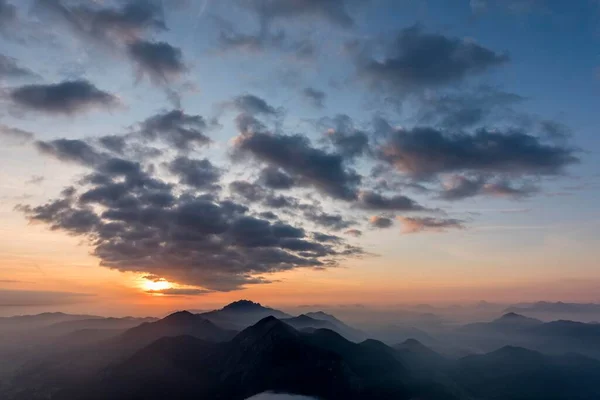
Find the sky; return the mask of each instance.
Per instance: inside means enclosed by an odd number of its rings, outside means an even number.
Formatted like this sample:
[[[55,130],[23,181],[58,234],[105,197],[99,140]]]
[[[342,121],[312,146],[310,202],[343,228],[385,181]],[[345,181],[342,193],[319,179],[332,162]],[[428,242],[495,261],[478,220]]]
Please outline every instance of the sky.
[[[120,315],[154,315],[181,308],[210,309],[243,297],[281,308],[309,304],[390,307],[397,304],[548,301],[597,302],[600,284],[597,262],[600,233],[598,136],[600,93],[600,5],[597,1],[517,0],[0,0],[0,315],[54,310]]]

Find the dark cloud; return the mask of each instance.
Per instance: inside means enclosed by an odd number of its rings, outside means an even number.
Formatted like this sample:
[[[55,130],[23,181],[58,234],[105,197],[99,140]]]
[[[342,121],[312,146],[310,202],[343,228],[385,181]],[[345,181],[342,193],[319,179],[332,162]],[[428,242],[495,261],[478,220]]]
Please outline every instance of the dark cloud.
[[[367,56],[359,57],[358,67],[359,75],[374,85],[384,87],[403,92],[430,87],[434,87],[461,81],[470,76],[484,72],[492,68],[507,63],[509,58],[505,55],[499,54],[476,43],[433,33],[425,33],[418,25],[402,30],[397,36],[383,58]]]
[[[540,138],[515,130],[504,132],[481,129],[472,134],[461,133],[453,134],[431,128],[415,128],[410,130],[402,129],[396,130],[385,145],[380,148],[380,157],[402,172],[415,178],[428,178],[440,173],[446,173],[466,171],[484,173],[500,173],[516,175],[550,175],[559,174],[566,166],[579,162],[573,149],[560,145],[544,143]]]
[[[382,229],[389,228],[393,225],[393,220],[390,218],[379,216],[372,216],[369,220],[370,225],[376,228]]]
[[[4,138],[7,142],[12,143],[19,144],[21,145],[30,142],[35,138],[35,134],[31,132],[17,128],[11,127],[4,125],[0,124],[0,138]]]
[[[81,293],[43,291],[21,290],[14,290],[0,289],[0,307],[21,307],[44,306],[52,306],[74,304],[88,302],[92,300],[94,295]]]
[[[278,110],[271,106],[263,99],[257,96],[249,94],[245,94],[237,97],[232,100],[231,105],[233,107],[240,112],[251,115],[274,115],[278,114]]]
[[[361,176],[354,171],[346,167],[344,158],[338,154],[330,153],[312,146],[308,138],[302,135],[292,135],[272,134],[261,132],[241,134],[236,140],[236,147],[239,151],[252,154],[256,158],[275,167],[280,168],[303,183],[310,184],[329,196],[340,199],[351,200],[356,197],[356,187],[361,181]]]
[[[302,90],[302,94],[304,98],[308,100],[310,104],[317,108],[324,108],[325,106],[326,93],[322,91],[315,89],[311,87],[307,87]]]
[[[330,122],[334,125],[326,133],[326,138],[336,149],[340,154],[346,157],[351,158],[360,156],[366,153],[369,149],[369,138],[367,134],[354,126],[354,123],[350,117],[342,114],[343,115],[338,115]],[[321,123],[325,123],[323,120]]]
[[[268,188],[282,190],[287,189],[291,189],[295,184],[295,180],[289,175],[277,168],[271,167],[263,168],[260,173],[259,182]]]
[[[344,232],[344,233],[351,236],[358,237],[362,236],[362,231],[361,231],[357,229],[351,229]]]
[[[62,161],[77,163],[86,166],[93,166],[98,164],[106,159],[106,155],[97,151],[93,146],[82,140],[72,139],[59,139],[47,142],[41,141],[36,141],[35,146],[41,153],[52,156]]]
[[[428,217],[416,218],[418,217],[398,217],[398,219],[402,224],[402,232],[406,234],[425,232],[442,232],[451,229],[465,229],[464,221],[456,219],[444,219]]]
[[[140,134],[146,139],[154,141],[159,140],[175,147],[176,149],[184,151],[190,150],[195,147],[203,146],[208,144],[212,141],[204,133],[209,128],[204,118],[198,115],[189,115],[180,110],[173,110],[154,115],[141,123],[139,129]]]
[[[13,78],[32,77],[36,75],[29,69],[19,65],[16,59],[0,54],[0,79],[7,78]],[[0,4],[0,13],[2,7]]]
[[[9,3],[5,0],[0,0],[0,34],[5,35],[9,33],[9,28],[16,22],[17,18],[17,8],[13,4]]]
[[[348,7],[352,0],[297,0],[293,1],[283,0],[239,0],[241,4],[255,11],[260,17],[268,20],[279,19],[291,19],[305,16],[322,18],[342,27],[347,28],[354,26],[354,20],[348,12]]]
[[[199,289],[173,288],[167,288],[169,289],[153,290],[149,290],[145,293],[153,294],[157,294],[169,296],[195,296],[208,294],[214,292],[210,290]]]
[[[306,232],[301,226],[294,226],[280,220],[272,213],[253,216],[249,206],[253,206],[252,195],[242,196],[246,203],[219,199],[218,192],[198,193],[198,189],[204,188],[217,178],[211,166],[201,160],[178,158],[167,166],[190,185],[174,186],[154,176],[152,168],[145,168],[141,163],[105,155],[88,143],[60,140],[42,143],[45,151],[63,160],[77,162],[92,168],[92,172],[77,182],[77,187],[70,187],[57,199],[38,206],[21,205],[17,208],[32,221],[46,224],[53,230],[59,230],[85,237],[93,248],[93,254],[100,259],[101,265],[118,270],[145,273],[154,280],[161,279],[196,287],[192,289],[225,291],[237,289],[250,284],[269,283],[264,274],[301,268],[326,268],[336,265],[341,259],[362,254],[362,249],[347,245],[343,240],[324,240]],[[271,196],[270,190],[264,189],[265,193],[259,200],[261,205],[273,201],[282,201],[278,196]],[[292,204],[296,199],[281,197]],[[200,179],[192,174],[202,171]],[[209,179],[203,174],[210,170]]]
[[[38,85],[26,85],[11,90],[9,94],[11,100],[16,104],[26,109],[55,114],[74,114],[88,110],[92,108],[110,108],[118,103],[117,98],[113,95],[107,92],[101,90],[86,80],[75,80],[73,81],[64,81],[58,84]]]
[[[151,42],[143,40],[139,40],[128,45],[128,53],[135,62],[141,75],[148,75],[153,82],[161,84],[165,84],[178,77],[186,71],[186,67],[183,61],[183,55],[180,49],[165,42]]]
[[[254,202],[258,202],[263,200],[267,196],[267,192],[262,186],[252,183],[245,181],[234,181],[229,184],[230,191],[246,199]]]
[[[365,210],[382,211],[422,211],[427,209],[425,208],[412,199],[402,195],[395,195],[391,197],[388,197],[376,192],[370,191],[364,191],[360,192],[356,206]]]
[[[205,189],[214,190],[218,188],[218,183],[221,176],[221,171],[216,167],[207,159],[192,159],[181,156],[175,159],[168,164],[169,171],[179,177],[180,183],[191,186],[198,189]]]
[[[125,150],[127,146],[127,138],[122,135],[107,135],[99,138],[98,141],[103,148],[112,152],[120,155],[124,154]]]
[[[331,230],[338,231],[345,229],[356,224],[354,220],[346,219],[342,214],[330,214],[317,207],[310,205],[302,205],[299,207],[302,211],[303,217],[317,225]]]

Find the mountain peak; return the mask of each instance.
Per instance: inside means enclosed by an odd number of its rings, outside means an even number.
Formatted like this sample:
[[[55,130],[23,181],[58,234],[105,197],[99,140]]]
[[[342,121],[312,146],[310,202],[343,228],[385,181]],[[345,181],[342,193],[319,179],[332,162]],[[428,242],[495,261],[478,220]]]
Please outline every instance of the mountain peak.
[[[267,316],[254,325],[247,328],[237,335],[234,340],[238,341],[238,342],[248,346],[254,345],[258,341],[264,340],[268,337],[274,338],[297,337],[298,333],[296,330],[287,324],[272,316]],[[268,340],[266,341],[270,342],[273,340]]]
[[[188,311],[182,310],[184,311],[179,311],[171,314],[162,319],[164,320],[163,321],[175,322],[192,320],[190,319],[195,318],[195,317],[196,316]]]
[[[501,317],[495,320],[494,322],[507,323],[516,323],[523,324],[521,323],[533,324],[542,323],[538,319],[532,318],[519,314],[512,312],[510,312],[505,314]]]
[[[267,309],[260,304],[261,303],[256,303],[249,300],[242,299],[231,303],[222,308],[224,310],[235,311],[253,311],[264,310]]]

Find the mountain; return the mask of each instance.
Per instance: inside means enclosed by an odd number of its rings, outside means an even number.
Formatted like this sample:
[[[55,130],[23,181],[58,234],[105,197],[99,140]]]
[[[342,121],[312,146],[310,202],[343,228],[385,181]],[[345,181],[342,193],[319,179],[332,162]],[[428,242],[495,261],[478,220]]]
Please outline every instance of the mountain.
[[[105,318],[79,319],[55,323],[47,327],[44,331],[48,334],[65,334],[72,332],[83,330],[126,330],[147,322],[153,322],[158,319],[149,317],[145,318],[123,317],[125,318]]]
[[[167,398],[188,399],[242,400],[267,391],[291,393],[317,397],[322,400],[395,399],[453,400],[459,398],[447,391],[424,391],[409,381],[407,371],[395,350],[380,342],[369,340],[358,344],[348,341],[334,331],[319,329],[312,333],[303,333],[273,317],[267,317],[241,332],[227,343],[211,343],[187,336],[163,338],[142,349],[126,361],[108,369],[94,380],[58,393],[54,398],[58,400],[93,400],[109,398],[113,400],[138,399],[150,400]]]
[[[87,341],[78,334],[77,338],[81,344],[62,341],[50,352],[44,352],[24,365],[18,374],[14,377],[12,387],[19,388],[20,393],[15,397],[21,399],[33,399],[40,393],[45,394],[52,393],[80,381],[87,381],[106,368],[124,361],[141,349],[162,338],[174,337],[186,335],[199,339],[213,342],[226,341],[235,336],[236,332],[223,329],[196,314],[192,314],[186,311],[181,311],[154,322],[147,322],[121,333],[113,335],[103,330],[93,331],[98,337],[98,341]]]
[[[187,335],[201,339],[211,341],[224,341],[232,338],[236,332],[222,329],[207,319],[198,314],[193,314],[187,311],[181,311],[172,314],[160,320],[153,322],[147,322],[126,331],[119,339],[124,342],[135,343],[142,347],[154,341],[164,337]]]
[[[311,328],[312,330],[324,328],[336,331],[337,329],[336,325],[335,325],[329,321],[310,317],[304,314],[295,317],[280,319],[282,321],[298,330],[301,330]]]
[[[290,318],[290,315],[278,310],[263,306],[261,304],[246,300],[240,300],[225,306],[221,309],[199,314],[202,318],[206,319],[223,328],[233,330],[241,330],[250,326],[267,317],[272,316],[279,319]]]
[[[482,332],[489,333],[508,333],[513,332],[534,326],[543,324],[543,322],[537,319],[528,317],[510,312],[490,322],[475,323],[466,325],[460,328],[461,331],[471,333],[478,333]]]
[[[52,313],[44,313],[33,315],[21,315],[9,317],[0,317],[0,327],[4,328],[8,326],[20,327],[47,326],[56,323],[76,320],[102,318],[101,316],[87,315],[81,315],[67,314],[59,312],[54,312]]]
[[[550,357],[534,351],[516,347],[508,346],[491,353],[466,357],[460,361],[453,375],[457,382],[476,398],[505,400],[579,400],[600,398],[600,387],[596,384],[600,378],[600,362],[580,356],[562,356]]]
[[[330,322],[335,327],[335,331],[341,334],[345,337],[353,341],[359,341],[367,339],[367,334],[355,328],[350,326],[338,319],[334,316],[321,311],[316,312],[311,312],[303,314],[311,318]]]
[[[571,352],[584,354],[588,356],[600,359],[600,324],[586,323],[564,320],[549,322],[545,323],[539,320],[514,313],[509,313],[491,322],[465,325],[452,334],[446,335],[450,340],[464,344],[470,344],[480,350],[489,351],[508,345],[523,347],[545,353],[558,355]]]

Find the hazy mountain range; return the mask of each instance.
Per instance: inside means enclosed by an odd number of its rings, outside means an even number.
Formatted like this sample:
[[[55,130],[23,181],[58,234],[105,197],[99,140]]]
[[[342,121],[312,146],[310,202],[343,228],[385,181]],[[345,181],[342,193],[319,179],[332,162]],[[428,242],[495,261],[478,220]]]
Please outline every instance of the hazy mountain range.
[[[3,335],[13,334],[26,327],[36,326],[37,335],[29,347],[14,347],[11,352],[20,359],[17,367],[3,371],[0,398],[10,400],[90,400],[105,399],[124,400],[185,399],[245,399],[255,396],[274,396],[268,392],[308,396],[325,400],[342,399],[503,400],[600,399],[600,351],[600,325],[568,321],[545,322],[511,312],[489,322],[462,325],[430,336],[435,345],[433,349],[415,338],[386,343],[368,338],[370,333],[350,326],[332,315],[322,312],[309,312],[295,316],[244,299],[213,311],[196,314],[181,310],[161,319],[107,318],[50,314],[15,318],[13,325],[2,319]],[[46,333],[52,340],[38,340]],[[439,352],[437,348],[457,350]]]

